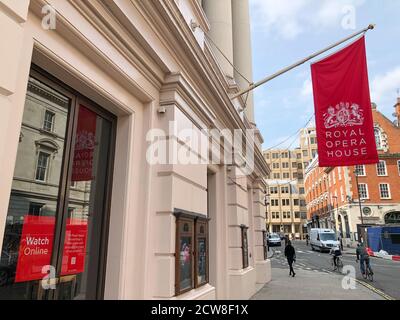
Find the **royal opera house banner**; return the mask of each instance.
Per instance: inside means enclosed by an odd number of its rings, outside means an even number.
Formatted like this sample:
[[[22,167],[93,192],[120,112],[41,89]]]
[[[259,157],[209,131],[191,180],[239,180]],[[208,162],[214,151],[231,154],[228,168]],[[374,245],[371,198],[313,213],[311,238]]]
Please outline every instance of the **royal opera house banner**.
[[[374,135],[374,131],[368,77],[365,43],[364,35],[358,40],[336,53],[311,65],[318,145],[319,167],[328,167],[356,165],[378,163],[378,155]]]

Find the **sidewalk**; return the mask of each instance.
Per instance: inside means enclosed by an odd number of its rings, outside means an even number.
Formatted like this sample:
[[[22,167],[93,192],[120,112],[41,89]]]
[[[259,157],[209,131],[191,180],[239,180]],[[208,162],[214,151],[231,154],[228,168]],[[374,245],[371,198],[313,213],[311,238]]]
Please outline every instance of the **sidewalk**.
[[[320,272],[301,270],[297,270],[296,277],[288,277],[288,270],[277,268],[272,268],[272,280],[267,284],[257,293],[250,300],[385,300],[380,296],[357,282],[354,290],[346,290],[342,288],[342,282],[343,276],[334,274],[328,274]]]

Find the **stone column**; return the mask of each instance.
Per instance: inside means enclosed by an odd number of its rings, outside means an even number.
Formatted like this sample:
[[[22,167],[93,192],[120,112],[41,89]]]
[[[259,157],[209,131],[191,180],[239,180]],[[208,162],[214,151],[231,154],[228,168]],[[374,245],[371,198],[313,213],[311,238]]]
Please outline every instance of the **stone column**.
[[[232,26],[232,11],[231,0],[203,0],[203,7],[210,24],[210,29],[209,36],[227,58],[227,59],[225,59],[221,53],[212,45],[214,53],[216,56],[221,66],[223,71],[226,76],[233,79],[233,68],[227,60],[228,59],[233,64],[233,49]]]
[[[252,64],[251,32],[250,27],[250,19],[249,0],[232,0],[232,14],[233,36],[233,62],[236,69],[250,81],[253,81]],[[246,116],[252,124],[255,124],[253,95],[250,91],[247,101]],[[247,88],[249,84],[235,70],[234,77],[241,89]]]

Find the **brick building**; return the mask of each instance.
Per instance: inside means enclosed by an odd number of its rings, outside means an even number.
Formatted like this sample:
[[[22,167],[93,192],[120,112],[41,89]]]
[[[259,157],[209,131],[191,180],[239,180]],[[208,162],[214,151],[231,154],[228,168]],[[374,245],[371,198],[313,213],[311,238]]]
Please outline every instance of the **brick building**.
[[[362,226],[400,223],[400,142],[399,138],[400,130],[398,121],[393,122],[378,111],[376,105],[373,103],[373,113],[375,136],[379,157],[379,163],[375,165],[365,165],[345,167],[336,167],[322,168],[318,166],[318,157],[315,157],[306,171],[305,180],[305,186],[307,206],[307,215],[309,227],[324,227],[336,229],[343,237],[345,244],[354,245],[363,229]],[[394,108],[396,117],[400,117],[400,98]],[[361,198],[361,206],[358,199]]]

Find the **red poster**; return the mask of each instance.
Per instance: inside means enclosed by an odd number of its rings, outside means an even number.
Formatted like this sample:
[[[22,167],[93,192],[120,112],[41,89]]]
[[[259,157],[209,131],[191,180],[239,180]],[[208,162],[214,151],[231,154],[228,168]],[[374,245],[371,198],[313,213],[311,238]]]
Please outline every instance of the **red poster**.
[[[67,221],[64,248],[63,254],[61,275],[66,275],[77,274],[83,272],[85,268],[84,268],[86,252],[87,230],[87,221],[85,220],[69,218]]]
[[[93,112],[80,104],[79,112],[76,136],[75,145],[75,149],[73,165],[72,177],[72,181],[88,181],[92,180],[93,156],[95,145],[96,125],[97,115]]]
[[[378,163],[378,156],[375,141],[369,87],[365,43],[365,37],[361,38],[342,50],[312,65],[312,75],[319,157],[319,163],[320,167],[339,166],[345,166]]]
[[[55,219],[54,217],[42,217],[26,215],[24,221],[20,243],[18,259],[16,271],[15,282],[22,282],[41,279],[48,274],[46,273],[42,273],[43,266],[50,265],[54,235]]]

